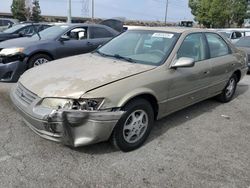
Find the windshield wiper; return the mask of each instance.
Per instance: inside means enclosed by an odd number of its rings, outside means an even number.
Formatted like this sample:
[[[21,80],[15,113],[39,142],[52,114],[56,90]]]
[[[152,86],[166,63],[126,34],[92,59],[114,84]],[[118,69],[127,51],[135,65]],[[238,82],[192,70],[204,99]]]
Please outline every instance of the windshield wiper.
[[[118,54],[116,54],[112,55],[103,53],[98,50],[94,51],[102,56],[109,57],[113,57],[117,59],[121,59],[129,62],[136,63],[137,63],[134,59],[127,57],[122,56]]]
[[[136,63],[136,61],[134,59],[127,57],[122,56],[118,54],[115,54],[112,56],[118,59],[122,59],[129,62]]]
[[[97,50],[92,53],[96,53],[95,52],[101,55],[101,56],[110,57],[114,57],[111,55],[105,54],[101,52],[98,50]]]

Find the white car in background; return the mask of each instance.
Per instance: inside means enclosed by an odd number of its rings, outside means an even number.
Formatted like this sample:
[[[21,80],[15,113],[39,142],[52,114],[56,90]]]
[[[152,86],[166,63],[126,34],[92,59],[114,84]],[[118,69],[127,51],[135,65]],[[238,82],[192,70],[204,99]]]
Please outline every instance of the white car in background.
[[[5,30],[6,29],[7,29],[13,25],[18,23],[18,20],[14,19],[4,18],[0,18],[0,32]]]
[[[244,36],[241,32],[233,30],[218,30],[217,32],[221,34],[227,38],[233,43],[236,43],[240,38]]]
[[[248,28],[232,28],[228,29],[220,29],[216,30],[217,32],[221,34],[227,38],[233,43],[234,43],[238,42],[240,38],[247,36],[250,36],[250,29]]]

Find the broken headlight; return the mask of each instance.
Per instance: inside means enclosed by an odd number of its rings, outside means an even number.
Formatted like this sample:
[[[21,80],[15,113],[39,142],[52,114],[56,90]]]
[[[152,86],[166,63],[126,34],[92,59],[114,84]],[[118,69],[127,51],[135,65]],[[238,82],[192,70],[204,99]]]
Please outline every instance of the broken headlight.
[[[83,99],[73,99],[55,98],[46,98],[41,102],[41,106],[54,109],[58,109],[73,110],[81,110],[92,111],[97,110],[100,108],[104,101],[104,98]]]

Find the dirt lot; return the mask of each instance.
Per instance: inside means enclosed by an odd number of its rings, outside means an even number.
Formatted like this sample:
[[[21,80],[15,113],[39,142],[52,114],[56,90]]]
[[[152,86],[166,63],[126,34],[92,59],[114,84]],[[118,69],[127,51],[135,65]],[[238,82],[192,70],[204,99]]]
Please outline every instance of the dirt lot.
[[[249,74],[239,85],[236,98],[229,104],[221,104],[212,99],[203,102],[176,113],[156,123],[148,142],[140,149],[129,153],[125,153],[114,150],[107,142],[73,150],[60,144],[45,140],[36,135],[22,122],[21,118],[14,109],[9,98],[9,91],[12,85],[0,83],[0,187],[106,187],[174,187],[178,188],[187,187],[205,188],[210,187],[214,188],[218,187],[229,188],[234,187],[249,188],[250,183],[250,77]]]

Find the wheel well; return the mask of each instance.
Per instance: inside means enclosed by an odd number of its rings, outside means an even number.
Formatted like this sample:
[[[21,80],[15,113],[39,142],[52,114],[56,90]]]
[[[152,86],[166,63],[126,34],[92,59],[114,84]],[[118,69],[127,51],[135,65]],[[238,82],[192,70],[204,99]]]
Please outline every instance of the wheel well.
[[[233,73],[237,76],[238,82],[239,82],[241,78],[241,74],[240,70],[238,70]]]
[[[157,100],[153,95],[149,94],[143,94],[136,96],[131,99],[124,104],[124,106],[128,103],[132,101],[140,98],[141,100],[141,98],[147,100],[151,105],[153,109],[154,113],[154,119],[157,119],[159,107],[158,108],[158,104]]]
[[[41,51],[42,52],[37,52],[33,54],[28,58],[27,63],[27,70],[28,68],[29,60],[36,55],[41,54],[43,54],[48,56],[53,60],[55,59],[53,57],[50,53]]]

